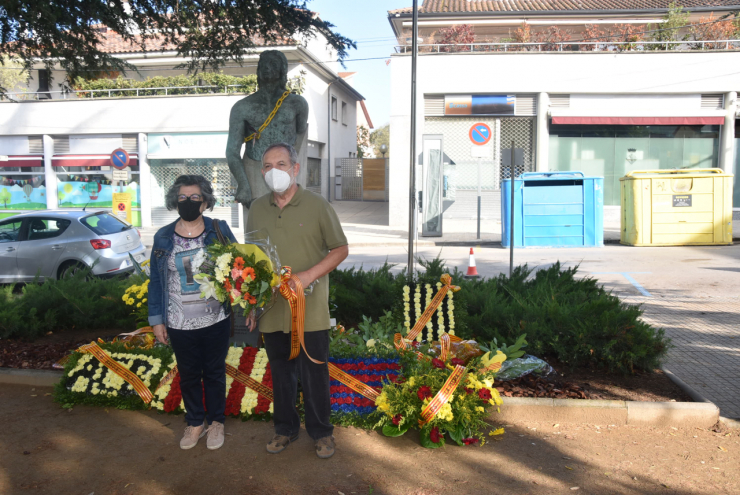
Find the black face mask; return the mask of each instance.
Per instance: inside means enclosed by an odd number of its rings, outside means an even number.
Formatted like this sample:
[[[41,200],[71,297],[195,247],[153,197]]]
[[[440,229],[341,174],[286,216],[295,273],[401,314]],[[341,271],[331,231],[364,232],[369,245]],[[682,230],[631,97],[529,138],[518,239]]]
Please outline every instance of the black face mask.
[[[184,221],[188,222],[192,222],[196,220],[201,214],[200,208],[203,202],[201,201],[196,202],[189,198],[184,201],[178,203],[178,212],[180,216]]]

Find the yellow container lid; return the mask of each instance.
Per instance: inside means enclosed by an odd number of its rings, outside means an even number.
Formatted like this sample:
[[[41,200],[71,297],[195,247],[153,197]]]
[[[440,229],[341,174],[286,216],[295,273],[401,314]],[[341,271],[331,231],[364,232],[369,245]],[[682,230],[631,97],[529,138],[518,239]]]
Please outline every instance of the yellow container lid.
[[[670,176],[685,178],[716,177],[733,177],[733,174],[727,173],[719,168],[707,168],[705,169],[672,169],[650,170],[636,170],[628,172],[625,176],[618,179],[621,181]]]

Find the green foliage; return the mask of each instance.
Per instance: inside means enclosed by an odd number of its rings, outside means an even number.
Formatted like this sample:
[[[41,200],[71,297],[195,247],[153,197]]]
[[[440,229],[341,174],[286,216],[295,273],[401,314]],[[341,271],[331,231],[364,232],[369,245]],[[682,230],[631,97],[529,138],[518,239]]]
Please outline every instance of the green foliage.
[[[690,34],[681,32],[689,22],[690,13],[679,6],[675,2],[671,2],[668,7],[668,11],[663,18],[663,22],[657,25],[648,24],[646,30],[651,31],[655,30],[651,37],[650,41],[661,42],[675,42],[688,40]],[[676,50],[682,47],[678,44],[668,44],[666,45],[647,45],[648,49],[653,50]]]
[[[359,268],[337,269],[330,273],[330,283],[332,287],[330,294],[330,305],[334,308],[332,314],[338,322],[347,328],[356,327],[362,322],[363,315],[376,321],[385,315],[385,311],[393,307],[400,301],[402,288],[405,282],[403,276],[392,273],[393,266],[386,262],[382,267],[368,271]]]
[[[573,366],[591,366],[630,374],[636,368],[651,370],[657,367],[668,348],[669,342],[662,329],[655,329],[640,319],[642,312],[638,306],[624,304],[615,296],[609,293],[592,278],[576,278],[577,267],[564,269],[557,263],[549,268],[534,272],[525,265],[517,267],[510,279],[504,275],[489,279],[467,280],[458,272],[452,277],[463,289],[456,294],[456,304],[465,305],[466,311],[457,317],[457,336],[483,341],[514,342],[524,331],[528,337],[530,353],[541,357],[554,356],[561,362]]]
[[[376,157],[383,157],[380,147],[384,144],[388,147],[384,157],[389,157],[390,149],[389,144],[390,132],[390,128],[389,123],[383,126],[378,128],[372,132],[369,136],[369,142],[373,149]]]
[[[122,299],[126,287],[132,283],[124,278],[101,279],[90,276],[90,270],[86,269],[60,280],[47,280],[42,283],[37,281],[24,286],[20,294],[13,294],[14,286],[6,286],[0,292],[0,338],[17,338],[32,340],[50,331],[56,332],[67,330],[88,330],[99,329],[109,334],[115,333],[118,329],[129,331],[135,326],[135,317]]]
[[[498,341],[495,337],[488,346],[480,345],[481,349],[488,351],[492,351],[494,355],[498,349],[507,356],[507,360],[519,358],[525,354],[525,350],[520,350],[527,345],[526,334],[522,334],[513,345],[507,345],[503,343],[499,346]]]
[[[241,93],[248,94],[257,91],[257,76],[253,74],[242,76],[237,76],[216,72],[204,72],[194,75],[160,76],[152,77],[142,80],[126,79],[120,76],[114,79],[106,78],[88,79],[81,77],[76,77],[72,85],[74,89],[80,91],[103,90],[127,90],[111,92],[111,97],[122,97],[191,94],[232,93]],[[301,71],[299,75],[289,79],[287,87],[294,93],[301,94],[305,91],[305,71]],[[107,93],[92,92],[88,93],[78,93],[78,97],[84,98],[107,97]],[[168,90],[155,88],[170,88]]]
[[[351,328],[347,330],[335,327],[330,332],[330,356],[337,358],[358,358],[372,356],[387,358],[397,357],[397,352],[392,343],[394,334],[401,332],[402,327],[395,320],[390,312],[386,312],[376,323],[370,318],[363,316],[363,321],[358,325],[358,329]]]
[[[257,47],[302,44],[314,38],[326,44],[341,62],[350,48],[356,48],[354,42],[334,31],[334,26],[310,10],[302,0],[238,0],[227,2],[204,2],[200,0],[138,0],[106,2],[87,0],[56,0],[45,3],[25,1],[3,2],[0,29],[2,36],[0,55],[19,59],[26,70],[43,65],[48,71],[61,66],[72,81],[76,76],[98,72],[137,70],[136,66],[105,47],[104,39],[120,38],[126,51],[155,53],[167,50],[182,62],[178,67],[193,73],[218,69],[228,63],[241,64]]]

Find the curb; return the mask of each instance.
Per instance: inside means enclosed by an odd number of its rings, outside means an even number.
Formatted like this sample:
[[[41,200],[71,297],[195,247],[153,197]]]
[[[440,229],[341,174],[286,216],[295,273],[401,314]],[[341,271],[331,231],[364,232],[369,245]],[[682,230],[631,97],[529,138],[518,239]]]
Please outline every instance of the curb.
[[[0,368],[0,384],[9,384],[47,387],[51,387],[57,384],[60,380],[62,376],[62,371],[46,370],[34,370],[7,368]]]
[[[671,381],[675,383],[681,390],[692,398],[694,402],[703,403],[711,402],[693,388],[687,384],[668,369],[662,366],[661,369],[668,377]]]
[[[668,426],[709,428],[715,425],[719,419],[719,408],[711,402],[640,402],[608,400],[557,399],[541,398],[504,398],[504,406],[500,413],[494,413],[489,416],[489,420],[499,423],[517,423],[523,421],[565,423],[578,423],[664,427]]]
[[[715,425],[720,418],[717,406],[710,402],[639,402],[608,400],[556,399],[544,398],[512,398],[504,398],[504,407],[500,413],[492,413],[488,419],[495,423],[516,423],[524,421],[561,423],[577,423],[623,425],[692,427],[709,428]],[[62,371],[12,369],[0,368],[0,384],[24,385],[28,386],[51,387],[58,383],[62,375]],[[722,417],[723,422],[730,428],[740,427],[740,422]]]

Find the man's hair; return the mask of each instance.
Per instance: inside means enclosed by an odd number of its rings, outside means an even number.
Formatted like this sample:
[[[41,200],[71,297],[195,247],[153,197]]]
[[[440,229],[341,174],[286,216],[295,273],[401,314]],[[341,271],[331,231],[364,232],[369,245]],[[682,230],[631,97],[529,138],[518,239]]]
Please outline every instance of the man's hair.
[[[275,63],[279,64],[281,72],[280,88],[286,88],[288,79],[288,62],[286,57],[282,52],[275,50],[267,50],[260,55],[257,68],[257,74],[258,90],[263,88],[264,85],[260,75],[260,67],[266,63]]]
[[[293,167],[298,161],[298,155],[294,147],[289,144],[282,142],[278,142],[280,143],[275,143],[269,146],[264,152],[261,159],[262,166],[264,166],[264,158],[267,153],[274,149],[283,149],[288,152],[290,161]]]
[[[168,190],[165,197],[165,203],[168,210],[176,210],[178,206],[178,198],[181,186],[200,186],[202,199],[208,209],[212,210],[216,203],[216,199],[214,195],[211,183],[201,175],[182,175],[177,178],[172,186]]]

